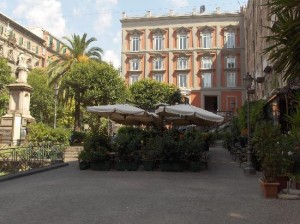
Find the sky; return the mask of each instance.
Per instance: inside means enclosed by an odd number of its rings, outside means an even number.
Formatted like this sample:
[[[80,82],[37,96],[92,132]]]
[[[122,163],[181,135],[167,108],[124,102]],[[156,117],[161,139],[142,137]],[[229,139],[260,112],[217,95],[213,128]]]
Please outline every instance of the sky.
[[[194,7],[198,11],[201,5],[205,5],[206,11],[210,12],[215,11],[218,6],[222,12],[239,10],[240,6],[245,6],[248,0],[0,0],[0,12],[11,18],[23,26],[28,27],[41,27],[48,31],[55,36],[61,39],[65,36],[71,37],[72,34],[82,35],[86,32],[88,38],[94,37],[98,40],[91,45],[100,47],[104,50],[103,59],[108,62],[111,62],[117,69],[120,65],[121,51],[121,25],[120,21],[122,12],[126,12],[127,17],[138,16],[144,16],[147,11],[151,11],[152,15],[157,16],[167,14],[171,9],[175,13],[191,13]]]

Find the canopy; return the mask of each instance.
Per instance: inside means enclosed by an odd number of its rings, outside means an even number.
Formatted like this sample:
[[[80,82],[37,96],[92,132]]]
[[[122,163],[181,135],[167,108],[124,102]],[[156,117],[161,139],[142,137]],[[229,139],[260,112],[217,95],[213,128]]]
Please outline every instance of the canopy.
[[[223,117],[213,113],[205,110],[201,108],[196,107],[192,105],[186,104],[177,104],[179,105],[174,105],[162,106],[158,107],[155,111],[157,115],[163,116],[168,121],[170,121],[177,125],[186,125],[190,124],[203,125],[209,125],[213,123],[218,123],[223,121],[224,119]]]
[[[89,106],[87,107],[87,111],[92,113],[96,113],[103,117],[109,118],[111,120],[116,122],[117,123],[128,125],[136,125],[154,123],[157,121],[158,117],[159,116],[153,113],[150,113],[142,109],[126,104],[116,104],[114,105]]]

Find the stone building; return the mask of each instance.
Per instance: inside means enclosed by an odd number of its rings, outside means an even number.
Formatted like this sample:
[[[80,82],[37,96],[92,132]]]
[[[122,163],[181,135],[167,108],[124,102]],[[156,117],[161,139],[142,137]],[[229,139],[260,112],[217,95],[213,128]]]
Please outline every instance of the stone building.
[[[240,12],[230,13],[222,13],[218,10],[209,14],[202,9],[198,12],[194,9],[192,13],[184,15],[177,15],[170,11],[168,15],[154,16],[149,10],[144,17],[128,17],[124,12],[121,19],[122,29],[122,48],[121,57],[122,74],[125,79],[127,84],[130,85],[139,80],[148,78],[167,83],[174,84],[181,89],[183,95],[187,96],[191,104],[213,112],[220,111],[230,111],[241,106],[245,99],[242,79],[245,74],[245,54],[244,31],[244,15],[242,7]]]

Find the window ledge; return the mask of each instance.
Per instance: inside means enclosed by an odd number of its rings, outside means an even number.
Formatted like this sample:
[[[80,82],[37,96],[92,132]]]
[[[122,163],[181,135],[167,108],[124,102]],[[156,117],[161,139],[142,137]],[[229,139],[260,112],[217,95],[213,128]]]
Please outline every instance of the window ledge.
[[[188,72],[192,69],[189,68],[185,69],[179,69],[177,68],[173,70],[178,71],[184,71]]]

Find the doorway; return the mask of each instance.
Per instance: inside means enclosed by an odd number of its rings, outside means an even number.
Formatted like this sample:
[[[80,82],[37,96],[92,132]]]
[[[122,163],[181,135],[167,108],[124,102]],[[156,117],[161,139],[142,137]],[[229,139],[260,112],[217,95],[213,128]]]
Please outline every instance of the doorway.
[[[210,111],[214,113],[216,113],[218,109],[218,97],[216,96],[204,96],[205,107],[204,109],[208,111]]]

